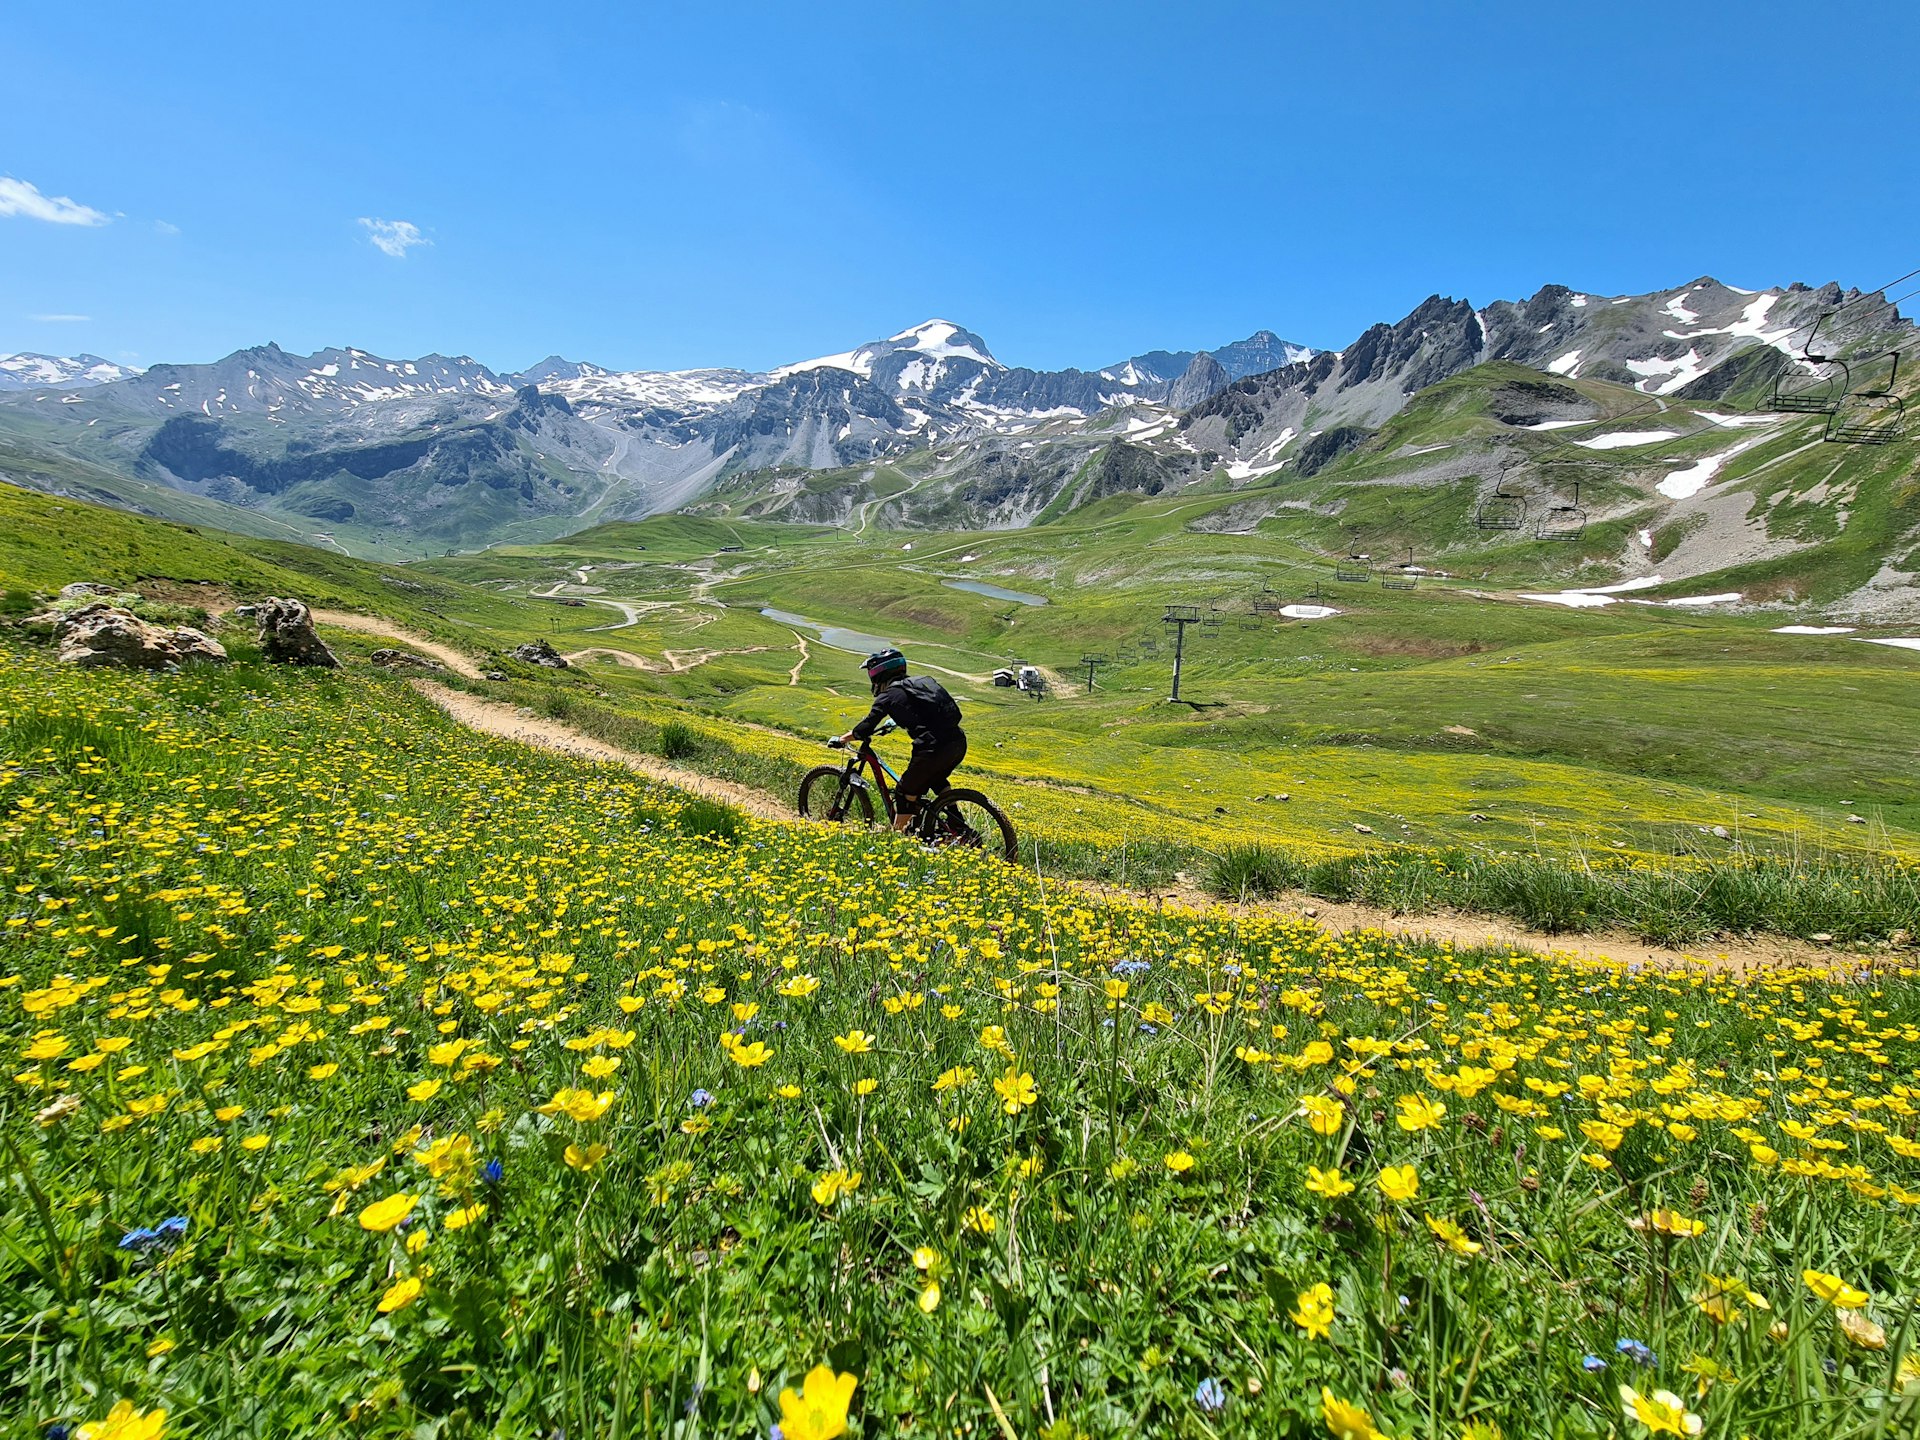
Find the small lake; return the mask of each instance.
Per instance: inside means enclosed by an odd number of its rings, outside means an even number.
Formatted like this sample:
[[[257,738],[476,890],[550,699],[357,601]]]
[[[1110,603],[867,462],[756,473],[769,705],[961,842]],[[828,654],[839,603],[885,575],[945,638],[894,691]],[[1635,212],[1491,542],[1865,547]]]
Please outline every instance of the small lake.
[[[1049,603],[1046,597],[1009,589],[985,582],[970,580],[947,580],[942,582],[947,587],[974,593],[989,597],[1030,606],[1043,606]]]
[[[785,625],[812,630],[824,645],[853,653],[866,654],[895,647],[895,641],[845,628],[827,625],[800,615],[766,606],[758,611],[761,616]]]

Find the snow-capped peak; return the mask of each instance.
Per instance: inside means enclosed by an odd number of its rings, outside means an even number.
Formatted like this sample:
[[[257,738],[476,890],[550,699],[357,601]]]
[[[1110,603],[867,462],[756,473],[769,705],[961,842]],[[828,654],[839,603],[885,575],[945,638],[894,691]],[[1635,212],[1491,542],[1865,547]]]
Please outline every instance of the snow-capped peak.
[[[978,336],[946,320],[932,319],[882,340],[870,341],[853,350],[786,365],[770,372],[775,380],[806,371],[827,368],[846,370],[871,379],[877,365],[888,357],[905,351],[934,361],[967,360],[991,370],[1003,369]]]
[[[36,388],[80,388],[112,382],[142,373],[136,368],[122,366],[85,352],[74,357],[58,357],[29,352],[0,355],[0,390],[16,390]]]
[[[979,337],[946,320],[932,319],[891,337],[886,343],[901,348],[911,348],[934,359],[954,357],[970,359],[990,368],[1001,368]]]

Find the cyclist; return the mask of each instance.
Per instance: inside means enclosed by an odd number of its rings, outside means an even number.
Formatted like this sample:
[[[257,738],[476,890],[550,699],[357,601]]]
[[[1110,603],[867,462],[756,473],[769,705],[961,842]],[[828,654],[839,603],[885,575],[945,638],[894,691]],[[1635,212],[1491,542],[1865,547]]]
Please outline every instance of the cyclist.
[[[939,682],[927,676],[908,676],[906,656],[891,647],[868,656],[864,664],[875,697],[870,713],[844,734],[828,742],[836,746],[868,741],[883,722],[890,719],[911,736],[913,746],[909,763],[901,773],[896,788],[895,830],[905,831],[911,825],[928,790],[942,787],[967,754],[967,743],[959,705]]]

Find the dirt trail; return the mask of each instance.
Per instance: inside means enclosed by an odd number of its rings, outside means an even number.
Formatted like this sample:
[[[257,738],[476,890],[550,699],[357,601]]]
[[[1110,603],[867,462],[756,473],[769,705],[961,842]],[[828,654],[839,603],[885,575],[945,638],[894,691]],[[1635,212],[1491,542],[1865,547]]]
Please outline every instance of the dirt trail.
[[[626,667],[649,671],[654,668],[643,659],[629,652],[607,647],[588,647],[577,651],[566,653],[563,657],[571,663],[596,659],[605,659]]]
[[[1147,898],[1198,909],[1217,908],[1234,913],[1270,913],[1306,919],[1335,935],[1373,930],[1404,938],[1448,943],[1457,949],[1510,948],[1583,960],[1645,965],[1663,969],[1699,968],[1740,971],[1787,966],[1826,967],[1854,963],[1871,964],[1874,957],[1836,946],[1825,946],[1781,936],[1719,937],[1688,951],[1657,945],[1624,930],[1605,930],[1576,934],[1551,934],[1531,930],[1500,917],[1447,910],[1425,915],[1401,914],[1361,902],[1331,901],[1300,893],[1276,899],[1242,903],[1226,902],[1188,883],[1144,892],[1090,882],[1070,882],[1103,897]]]
[[[316,609],[311,612],[316,623],[400,641],[406,645],[442,662],[458,674],[471,679],[481,679],[481,672],[470,658],[451,647],[379,618],[355,613]]]
[[[767,819],[795,819],[793,808],[758,790],[684,769],[660,758],[619,747],[580,733],[567,725],[503,702],[484,699],[418,678],[411,682],[416,690],[462,724],[481,732],[591,760],[624,764],[652,778]]]
[[[789,688],[798,686],[801,674],[810,657],[810,651],[805,637],[798,630],[789,632],[794,634],[800,654],[800,658],[789,672]]]
[[[1738,971],[1786,966],[1827,967],[1873,963],[1873,957],[1845,949],[1776,936],[1716,940],[1687,951],[1651,944],[1623,930],[1552,936],[1495,917],[1450,912],[1405,916],[1364,903],[1327,901],[1304,895],[1240,904],[1224,902],[1190,884],[1137,890],[1087,881],[1053,880],[1095,898],[1158,902],[1197,909],[1219,908],[1235,914],[1275,914],[1306,919],[1335,934],[1372,930],[1405,938],[1449,943],[1460,949],[1506,947],[1587,961],[1612,961],[1674,970],[1688,967]],[[791,804],[755,788],[706,776],[658,758],[599,741],[562,723],[502,702],[483,699],[418,678],[411,685],[456,720],[482,732],[592,760],[626,764],[649,777],[734,806],[759,818],[798,822]]]

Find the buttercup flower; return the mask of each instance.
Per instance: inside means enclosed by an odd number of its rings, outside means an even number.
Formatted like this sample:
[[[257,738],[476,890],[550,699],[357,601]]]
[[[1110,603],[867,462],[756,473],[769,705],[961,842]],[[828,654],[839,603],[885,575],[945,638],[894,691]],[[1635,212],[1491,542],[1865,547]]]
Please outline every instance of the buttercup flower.
[[[785,1387],[778,1396],[781,1413],[780,1429],[784,1440],[834,1440],[846,1432],[848,1409],[858,1382],[857,1377],[848,1373],[837,1374],[823,1363],[815,1367],[805,1376],[800,1393]]]

